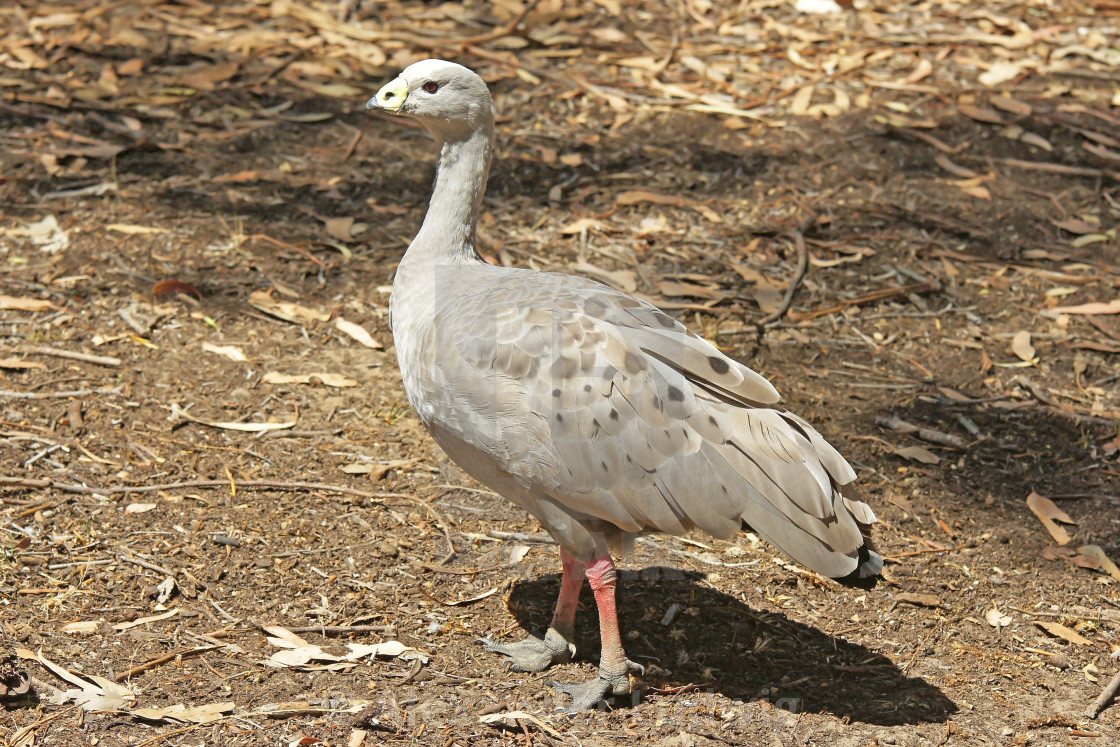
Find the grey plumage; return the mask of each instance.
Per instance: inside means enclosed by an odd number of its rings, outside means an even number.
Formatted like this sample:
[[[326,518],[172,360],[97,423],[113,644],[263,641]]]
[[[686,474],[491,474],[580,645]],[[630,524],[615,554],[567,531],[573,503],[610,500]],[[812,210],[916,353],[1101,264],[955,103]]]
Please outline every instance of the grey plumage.
[[[875,514],[857,495],[852,467],[807,422],[778,406],[779,394],[765,378],[732,359],[652,305],[587,278],[487,265],[476,251],[475,229],[487,178],[494,135],[493,107],[484,81],[466,68],[436,59],[413,64],[369,101],[368,107],[418,118],[440,145],[440,164],[425,222],[396,269],[389,314],[405,389],[418,417],[451,458],[474,477],[536,517],[560,543],[564,570],[556,613],[546,636],[509,644],[486,641],[487,649],[508,655],[513,669],[532,672],[571,659],[579,588],[585,576],[596,594],[603,646],[599,672],[594,681],[559,688],[572,695],[572,709],[592,707],[604,695],[629,691],[628,675],[642,669],[625,657],[617,624],[615,601],[616,573],[610,553],[631,536],[646,532],[683,533],[695,528],[727,540],[746,525],[803,564],[823,574],[861,585],[872,584],[883,566],[867,535]]]
[[[856,478],[849,464],[804,420],[774,405],[779,395],[767,381],[651,305],[591,280],[568,275],[468,264],[434,275],[432,314],[401,366],[410,400],[421,419],[452,458],[474,476],[538,518],[560,543],[584,560],[606,551],[619,534],[652,531],[680,534],[694,527],[726,540],[746,524],[804,565],[835,578],[855,572],[864,538],[859,526],[875,519],[867,504],[845,498],[840,489]],[[394,302],[394,325],[399,325],[399,306]]]

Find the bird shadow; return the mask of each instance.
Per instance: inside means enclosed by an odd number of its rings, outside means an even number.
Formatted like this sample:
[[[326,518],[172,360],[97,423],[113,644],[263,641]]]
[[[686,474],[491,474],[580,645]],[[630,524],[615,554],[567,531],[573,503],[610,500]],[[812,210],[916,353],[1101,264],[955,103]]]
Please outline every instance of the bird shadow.
[[[703,575],[667,567],[651,567],[636,571],[623,571],[619,587],[620,618],[628,657],[646,667],[643,690],[610,703],[613,708],[633,707],[646,697],[680,696],[693,691],[717,692],[750,706],[761,700],[791,712],[826,713],[845,720],[886,726],[945,722],[959,709],[938,687],[919,677],[909,676],[883,654],[796,621],[779,612],[757,610],[703,582]],[[526,631],[546,628],[559,585],[558,574],[515,582],[509,598],[509,611]],[[594,601],[586,585],[581,596],[576,636],[577,660],[598,663],[599,643]],[[669,624],[662,624],[673,609]]]

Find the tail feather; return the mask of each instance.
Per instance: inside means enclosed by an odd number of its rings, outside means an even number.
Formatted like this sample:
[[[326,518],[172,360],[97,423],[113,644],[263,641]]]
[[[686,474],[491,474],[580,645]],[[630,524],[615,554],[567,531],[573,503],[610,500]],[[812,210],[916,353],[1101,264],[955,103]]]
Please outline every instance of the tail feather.
[[[856,569],[851,574],[833,579],[846,586],[869,590],[875,587],[878,582],[882,578],[881,573],[884,562],[880,554],[865,544],[859,548],[859,563]]]
[[[871,537],[871,525],[860,523],[859,527],[865,543],[858,550],[858,564],[855,570],[845,576],[833,579],[844,585],[864,589],[874,588],[878,581],[882,578],[881,574],[884,566],[883,558]]]

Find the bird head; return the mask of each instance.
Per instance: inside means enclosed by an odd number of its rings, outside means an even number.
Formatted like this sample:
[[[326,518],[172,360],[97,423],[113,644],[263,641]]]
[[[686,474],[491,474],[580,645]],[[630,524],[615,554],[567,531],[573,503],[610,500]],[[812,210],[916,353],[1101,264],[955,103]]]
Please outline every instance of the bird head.
[[[493,122],[494,114],[492,101],[486,84],[477,74],[462,65],[438,59],[428,59],[410,65],[395,79],[384,86],[366,104],[367,109],[408,116],[419,120],[437,139],[446,140],[467,135]]]

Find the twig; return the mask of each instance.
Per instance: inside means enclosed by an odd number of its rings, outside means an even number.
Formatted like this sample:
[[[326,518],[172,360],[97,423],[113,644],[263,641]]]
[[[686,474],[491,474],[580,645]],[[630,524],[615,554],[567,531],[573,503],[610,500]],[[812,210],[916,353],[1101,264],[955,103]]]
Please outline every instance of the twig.
[[[210,726],[218,722],[211,720],[181,728],[160,734],[158,734],[142,742],[136,744],[135,747],[145,747],[160,741],[168,737],[195,730],[205,726]]]
[[[104,495],[116,493],[129,494],[188,488],[226,487],[230,484],[228,480],[198,480],[142,486],[112,486],[100,488],[59,482],[53,480],[0,476],[0,488],[9,487],[41,489],[48,488],[74,493]],[[271,481],[267,480],[250,480],[237,483],[238,489],[311,490],[327,491],[353,495],[374,500],[386,498],[400,498],[424,503],[413,496],[399,493],[375,493],[347,487],[320,483]]]
[[[1085,713],[1088,718],[1095,719],[1098,715],[1104,709],[1120,690],[1120,671],[1113,678],[1094,702],[1087,708]]]
[[[235,618],[226,611],[212,599],[209,599],[209,603],[227,622],[235,625],[241,621],[241,618]]]
[[[326,264],[306,250],[297,246],[275,239],[265,234],[254,234],[243,237],[245,241],[258,240],[262,240],[270,242],[277,246],[289,249],[302,255],[320,267],[320,269],[326,269]]]
[[[106,495],[108,492],[86,486],[59,482],[47,479],[24,478],[0,476],[0,491],[6,487],[35,489],[50,488],[70,493],[75,493],[91,495]],[[37,511],[47,505],[35,507]]]
[[[970,418],[960,413],[956,413],[955,417],[958,422],[963,427],[975,438],[982,438],[982,432],[978,425]]]
[[[1101,610],[1092,615],[1064,612],[1031,611],[1012,606],[1008,607],[1017,612],[1033,617],[1043,617],[1059,619],[1073,619],[1098,623],[1102,620],[1113,623],[1120,623],[1120,616],[1107,610]]]
[[[427,598],[432,601],[443,606],[453,607],[468,604],[472,604],[487,598],[497,593],[498,589],[495,588],[478,596],[468,599],[463,600],[447,601],[442,600],[434,596],[424,589],[420,589],[420,593]]]
[[[286,629],[293,633],[299,634],[304,633],[318,633],[323,635],[361,633],[369,632],[380,633],[391,633],[396,629],[391,625],[327,625],[325,626],[318,626],[290,627]]]
[[[679,39],[677,29],[672,29],[668,51],[664,53],[663,58],[650,69],[650,74],[654,79],[658,78],[667,68],[676,52],[679,47]],[[652,52],[656,55],[659,51],[646,42],[641,34],[636,34],[636,38]]]
[[[363,130],[355,128],[351,128],[347,125],[342,125],[348,129],[354,129],[354,134],[352,139],[345,151],[342,158],[343,162],[348,161],[353,154],[363,135]]]
[[[120,388],[101,388],[99,389],[90,389],[70,390],[54,392],[24,392],[8,390],[0,390],[0,397],[14,398],[19,399],[43,399],[62,398],[81,397],[93,394],[120,394]]]
[[[693,735],[700,736],[710,740],[722,742],[724,744],[735,747],[743,742],[730,740],[714,732],[708,732],[689,729],[687,733]],[[690,685],[677,689],[675,687],[669,694],[673,694],[692,691],[690,689],[698,689],[702,686],[696,685]]]
[[[815,223],[817,216],[813,214],[798,227],[790,231],[798,257],[798,264],[790,281],[781,305],[778,309],[757,322],[760,337],[764,327],[778,321],[789,311],[795,294],[808,269],[809,263],[809,258],[804,238],[803,232]]]
[[[1065,175],[1094,177],[1099,178],[1106,176],[1120,182],[1120,173],[1112,171],[1083,167],[1069,166],[1062,164],[1042,162],[1024,161],[1019,159],[1001,158],[996,161],[1015,168],[1040,171]]]
[[[1057,413],[1082,422],[1111,426],[1116,425],[1116,420],[1083,413],[1084,408],[1073,406],[1067,407],[1050,397],[1026,375],[1020,375],[1012,378],[1008,385],[1016,384],[1028,390],[1034,397]]]
[[[508,532],[497,530],[491,530],[487,532],[487,536],[497,539],[504,539],[530,543],[551,544],[556,544],[555,540],[548,534],[530,534],[515,532]]]
[[[238,489],[309,490],[329,491],[362,497],[377,502],[386,498],[396,498],[410,501],[425,507],[432,515],[443,533],[450,552],[439,562],[446,563],[456,555],[449,529],[441,514],[428,503],[413,496],[401,493],[376,493],[340,486],[321,483],[272,481],[266,480],[250,480],[237,483]],[[186,488],[229,487],[229,480],[199,480],[143,486],[94,488],[49,480],[0,476],[0,489],[8,487],[42,489],[49,488],[75,493],[101,495],[119,493],[126,494],[143,493]]]
[[[131,556],[121,555],[118,559],[141,567],[150,570],[172,577],[176,576],[176,572],[156,564]]]
[[[790,316],[795,321],[803,321],[839,312],[853,306],[857,306],[900,296],[907,296],[914,293],[937,291],[941,287],[939,281],[931,281],[927,283],[919,283],[903,286],[897,286],[880,289],[856,298],[844,300],[832,306],[807,312],[796,312]]]
[[[883,560],[895,560],[903,558],[933,553],[945,553],[957,551],[964,548],[967,544],[962,544],[955,547],[938,549],[929,549],[912,551],[891,555],[883,556]]]
[[[28,469],[40,460],[48,456],[55,451],[63,448],[63,444],[55,443],[41,450],[23,463],[24,469]]]
[[[899,670],[904,674],[906,674],[914,663],[917,657],[926,647],[926,645],[939,630],[935,627],[922,641],[918,646],[916,646],[911,656],[904,666]]]
[[[773,104],[796,93],[806,86],[813,86],[830,77],[828,74],[822,73],[809,80],[801,82],[773,94],[768,93],[766,96],[743,102],[738,106],[742,109],[752,109]],[[847,72],[850,72],[856,68],[852,68]]]
[[[412,499],[425,506],[429,509],[435,518],[443,533],[449,549],[448,554],[439,561],[439,565],[444,565],[457,555],[448,529],[442,517],[431,505],[417,499]]]
[[[541,0],[530,0],[516,17],[509,23],[490,32],[470,37],[457,38],[447,40],[447,46],[476,44],[512,35],[529,14],[536,8]]]
[[[115,676],[113,681],[118,683],[128,679],[133,676],[171,661],[179,657],[184,658],[197,655],[223,647],[220,645],[210,645],[191,649],[174,652],[143,663]]]
[[[50,356],[92,363],[105,366],[119,367],[122,362],[120,358],[83,353],[45,346],[20,346],[17,351],[25,353]]]
[[[57,570],[75,567],[87,567],[113,564],[115,561],[111,559],[105,559],[103,560],[92,560],[72,562],[52,564],[47,565],[48,570]]]
[[[40,503],[30,506],[17,514],[17,518],[22,518],[33,515],[41,510],[52,509],[65,503],[71,499],[67,498],[59,500],[54,500]]]
[[[421,567],[437,573],[457,575],[474,575],[500,569],[506,566],[503,565],[497,565],[485,568],[464,570],[452,569],[432,565],[422,562]]]
[[[923,440],[960,449],[967,448],[967,443],[958,436],[922,426],[917,426],[903,420],[894,414],[886,417],[877,417],[874,422],[896,432],[907,434],[912,434]]]
[[[1120,501],[1120,496],[1118,496],[1102,493],[1070,493],[1066,494],[1046,494],[1052,500],[1069,500],[1093,498],[1099,498],[1114,501]]]

